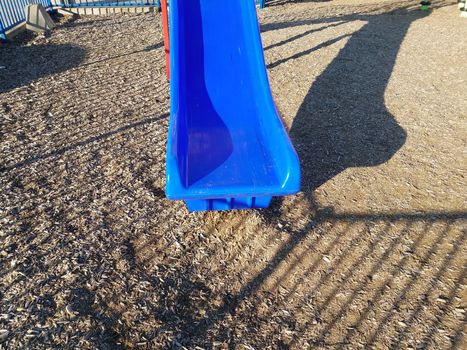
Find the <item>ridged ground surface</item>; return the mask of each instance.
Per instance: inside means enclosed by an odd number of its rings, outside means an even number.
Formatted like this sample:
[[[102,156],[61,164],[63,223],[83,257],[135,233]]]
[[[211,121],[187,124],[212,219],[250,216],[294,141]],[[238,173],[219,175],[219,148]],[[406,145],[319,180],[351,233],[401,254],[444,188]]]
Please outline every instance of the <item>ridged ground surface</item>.
[[[269,210],[188,214],[183,204],[164,199],[165,155],[170,93],[165,79],[160,17],[154,14],[66,19],[48,38],[32,37],[0,48],[0,323],[0,349],[80,348],[85,349],[165,348],[178,349],[354,349],[366,347],[381,349],[466,348],[466,197],[467,25],[453,2],[436,2],[432,13],[419,12],[417,1],[340,0],[325,2],[274,1],[259,14],[272,91],[303,165],[303,191],[299,195],[275,201]]]

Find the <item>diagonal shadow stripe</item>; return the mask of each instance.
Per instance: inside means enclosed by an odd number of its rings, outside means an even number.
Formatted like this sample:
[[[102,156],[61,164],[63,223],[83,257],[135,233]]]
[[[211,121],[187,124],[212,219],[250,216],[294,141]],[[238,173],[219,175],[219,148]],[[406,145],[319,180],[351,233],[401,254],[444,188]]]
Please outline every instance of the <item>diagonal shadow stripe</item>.
[[[60,156],[69,151],[75,149],[79,147],[86,146],[93,143],[99,142],[117,134],[125,132],[129,130],[138,128],[142,126],[147,125],[160,120],[167,118],[170,114],[166,113],[158,117],[146,118],[137,122],[129,124],[108,132],[100,135],[90,137],[82,141],[77,142],[56,150],[40,155],[35,156],[24,160],[14,164],[0,167],[0,173],[4,173],[11,170],[18,169],[36,162],[44,160],[56,156]]]

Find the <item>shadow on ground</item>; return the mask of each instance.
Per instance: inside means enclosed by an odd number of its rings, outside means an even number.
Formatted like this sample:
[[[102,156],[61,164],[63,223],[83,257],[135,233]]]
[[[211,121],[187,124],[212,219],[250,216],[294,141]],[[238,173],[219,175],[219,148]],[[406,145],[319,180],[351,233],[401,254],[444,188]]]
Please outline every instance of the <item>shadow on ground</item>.
[[[336,214],[329,209],[317,211],[315,219],[300,232],[290,232],[290,237],[268,261],[267,265],[236,294],[228,293],[229,287],[221,297],[200,280],[192,266],[186,266],[169,275],[161,288],[165,306],[152,311],[165,323],[159,331],[170,332],[176,329],[177,335],[170,348],[201,346],[209,348],[213,343],[228,344],[228,349],[235,349],[242,341],[256,348],[300,349],[317,346],[341,349],[356,343],[355,337],[369,346],[378,346],[381,339],[395,349],[404,348],[409,340],[413,344],[412,334],[422,318],[426,331],[418,335],[416,346],[423,349],[433,344],[435,333],[441,328],[456,305],[467,276],[467,270],[461,263],[467,237],[464,230],[459,230],[467,220],[467,212],[393,213],[365,214],[352,212]],[[271,276],[278,282],[288,280],[292,273],[301,275],[299,281],[281,293],[269,290],[264,286]],[[305,264],[305,272],[297,270],[311,252],[296,253],[309,240],[316,245],[325,243],[323,251],[316,253],[310,263]],[[454,350],[462,339],[463,321],[460,321],[449,336]],[[315,284],[297,301],[293,296],[308,279],[316,279]],[[369,243],[362,240],[363,231],[360,227],[379,230]],[[341,251],[339,258],[327,264],[322,259],[335,250]],[[375,307],[389,302],[391,306],[375,315]],[[455,281],[447,282],[445,274],[456,269]],[[409,303],[413,309],[404,312],[404,321],[399,321],[399,311],[406,308]],[[290,256],[294,257],[285,271],[279,268]],[[356,277],[356,270],[363,266],[368,275]],[[396,232],[386,245],[388,230]],[[418,227],[423,227],[415,237],[409,233]],[[408,237],[414,238],[408,246],[403,245]],[[366,325],[371,317],[377,320],[370,326]],[[425,315],[430,308],[436,317]],[[278,337],[285,330],[289,332],[289,336]],[[413,272],[414,259],[419,270]],[[436,297],[442,305],[433,305]],[[324,230],[328,233],[320,235],[316,233]],[[338,283],[335,271],[340,271]],[[361,303],[357,313],[354,307]],[[214,308],[216,302],[222,305]],[[262,328],[261,332],[251,333]],[[383,274],[384,278],[376,277]]]
[[[164,55],[160,45],[144,44],[139,52],[158,50],[148,55],[136,55],[106,71],[107,58],[84,64],[70,74],[70,80],[98,77],[87,88],[95,103],[70,101],[81,96],[79,88],[69,100],[56,99],[55,142],[30,150],[32,142],[18,143],[14,150],[20,155],[1,169],[2,199],[7,203],[1,217],[5,230],[0,241],[0,286],[2,314],[0,328],[11,331],[6,346],[21,348],[38,346],[119,349],[138,347],[176,349],[190,348],[259,349],[356,348],[364,344],[395,348],[440,348],[439,337],[458,349],[464,336],[465,317],[459,309],[459,296],[465,283],[466,212],[336,212],[331,208],[319,208],[312,194],[317,187],[349,167],[374,166],[388,161],[404,143],[407,135],[384,106],[384,94],[398,51],[410,23],[423,17],[423,13],[401,10],[396,15],[352,15],[321,19],[286,21],[264,25],[263,31],[322,22],[334,27],[346,21],[363,20],[367,24],[350,38],[343,49],[311,86],[295,118],[291,135],[302,162],[304,193],[263,211],[187,214],[180,203],[164,200],[164,158],[167,129],[168,89],[163,71],[157,74],[149,67],[163,67]],[[68,67],[57,61],[55,70],[42,67],[43,74],[26,74],[17,78],[17,86]],[[294,222],[287,213],[302,209],[303,222]],[[66,96],[68,84],[51,85]],[[8,63],[22,74],[11,52]],[[122,110],[112,110],[112,105],[122,100]],[[133,99],[143,96],[148,99],[132,105]],[[40,122],[44,109],[30,123]],[[301,56],[318,48],[305,48]],[[343,39],[338,37],[320,48]],[[278,66],[288,59],[271,63]],[[121,57],[117,51],[109,56]],[[148,73],[139,74],[144,66]]]
[[[260,310],[264,283],[275,274],[287,258],[306,241],[313,238],[325,222],[333,226],[344,224],[346,228],[332,240],[321,257],[340,246],[343,250],[340,258],[329,267],[329,271],[344,270],[343,281],[329,292],[325,289],[327,283],[331,283],[332,273],[320,278],[316,286],[303,298],[303,302],[317,294],[329,294],[313,309],[315,326],[307,321],[301,324],[292,317],[281,317],[293,335],[287,341],[264,338],[250,343],[253,347],[271,346],[282,349],[301,348],[297,344],[305,339],[305,331],[313,326],[319,330],[315,336],[307,340],[307,345],[342,348],[350,344],[351,339],[364,323],[373,306],[381,301],[386,287],[395,281],[395,276],[408,265],[410,257],[401,255],[390,270],[395,275],[389,275],[382,286],[375,286],[368,293],[372,295],[367,306],[362,308],[359,316],[343,330],[339,341],[327,340],[328,335],[338,329],[336,325],[351,312],[351,305],[372,282],[371,278],[387,263],[396,249],[415,226],[423,225],[422,233],[412,242],[411,251],[418,251],[434,226],[443,226],[433,236],[433,240],[420,256],[425,263],[441,251],[441,242],[453,239],[452,249],[442,260],[438,271],[425,286],[419,274],[403,283],[397,291],[393,306],[397,309],[404,300],[419,287],[428,295],[436,289],[446,271],[452,267],[453,260],[461,256],[466,237],[463,233],[451,238],[448,233],[467,219],[467,212],[400,213],[382,213],[378,214],[350,213],[335,214],[331,208],[318,208],[313,198],[313,191],[322,184],[348,168],[377,166],[386,162],[404,145],[407,134],[385,107],[384,95],[400,46],[411,23],[429,14],[418,10],[398,9],[395,18],[391,14],[373,15],[353,15],[309,21],[274,23],[262,27],[263,31],[315,23],[329,23],[328,28],[349,21],[359,20],[367,22],[359,31],[351,35],[345,46],[327,68],[314,82],[302,103],[294,120],[290,134],[301,161],[302,175],[302,189],[315,215],[301,230],[289,229],[290,238],[277,251],[267,265],[234,295],[226,294],[219,308],[211,308],[203,318],[197,317],[197,310],[206,308],[205,304],[190,305],[192,289],[207,289],[204,293],[209,297],[210,289],[193,287],[188,267],[182,277],[180,300],[171,300],[172,305],[184,305],[183,310],[159,310],[158,314],[171,315],[168,321],[177,319],[177,328],[180,332],[172,347],[212,344],[212,329],[218,330],[216,341],[229,343],[229,348],[236,348],[236,336],[228,331],[226,319],[242,319],[253,330],[268,320],[272,323],[275,306],[270,305],[271,313],[264,316]],[[327,312],[342,287],[351,280],[354,270],[365,262],[370,255],[376,255],[368,269],[369,280],[362,280],[358,286],[354,286],[348,297],[325,323],[320,320],[321,315]],[[359,247],[362,252],[348,262],[346,255],[358,246],[359,233],[354,231],[357,226],[370,227],[378,223],[385,227],[374,240]],[[457,282],[445,297],[446,305],[438,311],[437,320],[428,323],[431,331],[436,330],[454,300],[466,276],[465,268],[458,276]],[[398,349],[411,327],[410,323],[420,316],[428,302],[421,300],[396,333],[391,345]],[[281,203],[278,199],[271,208],[262,212],[265,221],[284,230],[293,225],[280,219]],[[367,344],[374,344],[394,316],[389,310],[369,332]],[[397,232],[393,241],[380,253],[376,250],[384,239],[385,230],[395,226]],[[288,58],[294,59],[344,39],[347,34]],[[319,272],[317,268],[321,263],[318,258],[306,271],[305,278]],[[312,33],[315,29],[272,45],[276,47]],[[427,332],[418,345],[424,347],[431,342],[432,332]],[[299,257],[288,270],[289,275],[301,261]],[[346,236],[355,242],[346,247],[342,242]],[[285,308],[288,302],[286,297],[277,304]],[[299,313],[304,304],[298,304],[293,311]],[[271,63],[272,68],[288,60]],[[288,308],[287,315],[294,314]],[[281,333],[280,325],[275,332]]]
[[[313,2],[318,3],[323,2],[330,2],[333,0],[266,0],[266,6],[278,6],[283,5],[289,3],[298,3]]]
[[[32,45],[28,46],[22,45],[17,45],[7,46],[0,48],[0,65],[5,68],[0,70],[0,93],[19,87],[26,85],[31,82],[40,78],[68,70],[79,65],[85,59],[85,50],[77,46],[65,44],[59,45]]]
[[[302,172],[302,190],[308,193],[347,168],[375,166],[387,161],[404,145],[407,133],[401,128],[385,106],[384,95],[400,46],[411,23],[427,15],[423,12],[413,11],[397,14],[397,21],[393,21],[389,16],[355,16],[351,20],[362,20],[367,22],[359,31],[353,34],[338,55],[312,85],[297,113],[290,131],[290,135],[300,157]],[[336,42],[332,39],[329,44]]]

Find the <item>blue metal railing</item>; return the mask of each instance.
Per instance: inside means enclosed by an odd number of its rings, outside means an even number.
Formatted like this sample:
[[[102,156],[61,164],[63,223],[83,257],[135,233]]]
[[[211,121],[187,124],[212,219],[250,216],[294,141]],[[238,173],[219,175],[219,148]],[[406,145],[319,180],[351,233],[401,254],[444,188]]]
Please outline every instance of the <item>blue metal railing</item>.
[[[0,19],[0,42],[4,40],[6,40],[5,29],[4,29],[2,21]]]
[[[5,0],[0,2],[0,40],[6,40],[6,32],[11,29],[25,21],[25,15],[24,8],[29,4],[40,4],[49,9],[51,6],[51,0]]]
[[[52,5],[54,6],[68,8],[91,7],[143,7],[148,6],[152,7],[155,6],[160,7],[160,0],[52,0]]]
[[[137,7],[152,6],[160,8],[160,0],[0,0],[0,40],[6,40],[6,32],[11,29],[19,25],[26,20],[24,10],[28,4],[41,4],[47,9],[52,9],[52,7],[74,8],[85,7]],[[264,7],[266,0],[255,0],[261,9]]]

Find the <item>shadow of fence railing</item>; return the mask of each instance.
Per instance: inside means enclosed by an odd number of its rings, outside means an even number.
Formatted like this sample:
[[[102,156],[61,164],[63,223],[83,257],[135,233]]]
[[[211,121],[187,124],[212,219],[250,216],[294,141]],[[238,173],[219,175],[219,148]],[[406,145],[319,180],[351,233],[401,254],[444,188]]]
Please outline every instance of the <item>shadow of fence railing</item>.
[[[315,217],[301,229],[287,231],[287,239],[280,245],[272,245],[273,255],[267,255],[268,248],[258,244],[249,244],[247,240],[257,240],[251,235],[245,238],[244,222],[239,221],[231,228],[236,234],[223,242],[223,249],[244,244],[242,248],[251,252],[248,263],[239,264],[239,250],[231,260],[223,260],[224,268],[212,270],[212,278],[224,287],[214,292],[212,286],[196,277],[199,271],[207,268],[220,252],[211,251],[205,261],[196,261],[196,267],[186,266],[165,276],[167,292],[163,297],[166,308],[157,307],[153,310],[165,323],[160,330],[170,330],[178,334],[171,346],[212,346],[213,342],[224,342],[233,347],[240,343],[248,344],[254,348],[278,347],[288,349],[318,346],[339,348],[360,343],[378,346],[382,340],[393,348],[403,348],[409,345],[424,346],[446,340],[453,346],[462,336],[465,319],[452,316],[453,310],[459,307],[459,299],[466,277],[465,259],[467,247],[465,231],[467,220],[467,212],[336,213],[326,209],[317,211]],[[251,278],[234,292],[230,287],[229,267],[246,272]],[[249,228],[257,235],[267,234],[265,241],[273,241],[274,235],[258,227]],[[217,300],[217,308],[205,300],[210,298]],[[144,264],[152,261],[147,255]],[[220,226],[221,217],[214,225]],[[284,328],[287,334],[284,340]]]

